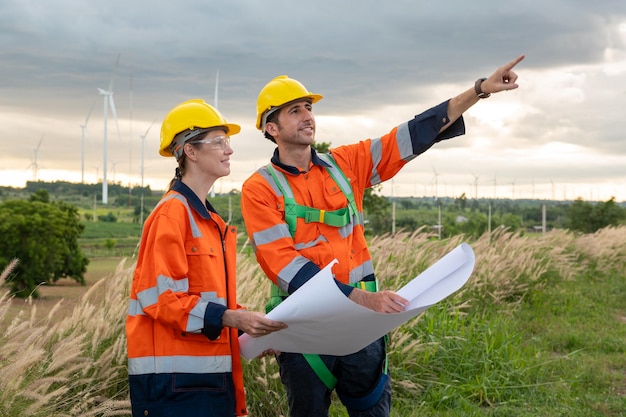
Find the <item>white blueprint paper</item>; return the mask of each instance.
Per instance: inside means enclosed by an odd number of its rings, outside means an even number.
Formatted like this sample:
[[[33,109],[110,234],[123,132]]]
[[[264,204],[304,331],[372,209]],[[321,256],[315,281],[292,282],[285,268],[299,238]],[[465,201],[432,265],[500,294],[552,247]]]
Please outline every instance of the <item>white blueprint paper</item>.
[[[252,359],[268,349],[284,352],[323,354],[342,356],[356,352],[382,336],[413,318],[431,306],[457,291],[467,282],[474,268],[474,252],[468,244],[463,243],[453,250],[396,292],[411,303],[404,312],[391,314],[378,313],[352,302],[341,292],[333,280],[331,268],[338,261],[333,261],[267,315],[269,318],[287,323],[289,328],[258,338],[252,338],[247,333],[239,337],[242,357]]]

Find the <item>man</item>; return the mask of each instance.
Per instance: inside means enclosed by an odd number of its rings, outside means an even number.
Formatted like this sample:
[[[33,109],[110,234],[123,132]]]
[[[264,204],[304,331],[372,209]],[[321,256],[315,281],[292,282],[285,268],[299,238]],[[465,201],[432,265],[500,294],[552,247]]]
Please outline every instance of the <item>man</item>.
[[[249,237],[260,265],[274,285],[272,294],[287,296],[295,291],[335,258],[339,261],[332,269],[338,286],[352,301],[378,312],[391,313],[402,311],[409,302],[391,291],[376,291],[374,271],[363,230],[363,200],[364,190],[391,178],[408,162],[437,142],[464,134],[465,128],[462,114],[477,102],[493,93],[517,88],[517,75],[511,70],[525,57],[521,56],[498,68],[490,77],[478,79],[471,88],[400,125],[381,137],[331,149],[330,154],[317,154],[311,146],[314,142],[316,125],[311,106],[323,97],[310,92],[299,82],[286,76],[275,77],[261,90],[257,102],[257,128],[277,146],[270,164],[258,170],[244,183],[242,191],[242,212]],[[334,388],[351,417],[388,416],[390,411],[391,387],[387,372],[385,340],[380,339],[356,353],[342,357],[283,353],[277,357],[282,382],[286,386],[291,417],[327,416],[331,393]]]

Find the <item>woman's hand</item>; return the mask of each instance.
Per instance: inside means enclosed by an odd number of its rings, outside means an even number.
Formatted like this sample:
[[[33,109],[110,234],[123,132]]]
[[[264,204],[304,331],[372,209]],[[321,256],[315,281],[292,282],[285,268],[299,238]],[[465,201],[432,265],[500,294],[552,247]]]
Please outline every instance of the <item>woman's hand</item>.
[[[285,323],[272,320],[267,318],[265,314],[246,310],[226,310],[222,318],[222,325],[236,328],[248,334],[252,337],[259,337],[287,328]]]

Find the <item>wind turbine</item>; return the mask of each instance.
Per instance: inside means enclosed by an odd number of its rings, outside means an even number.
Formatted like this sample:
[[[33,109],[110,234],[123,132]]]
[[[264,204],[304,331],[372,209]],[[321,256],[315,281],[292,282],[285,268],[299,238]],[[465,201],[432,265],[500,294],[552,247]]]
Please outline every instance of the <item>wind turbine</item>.
[[[216,78],[214,96],[214,106],[217,111],[218,108],[218,89],[219,73],[219,69],[216,74]],[[215,197],[215,184],[212,185],[210,192],[210,196],[211,198]]]
[[[140,224],[143,225],[143,221],[144,199],[144,149],[145,139],[153,124],[154,124],[154,120],[143,135],[141,135],[141,188],[140,211]]]
[[[515,200],[515,178],[514,178],[511,184],[512,184],[512,200]]]
[[[120,55],[118,54],[112,73],[108,89],[104,90],[98,87],[99,94],[103,96],[103,117],[104,121],[103,136],[103,171],[102,194],[102,204],[108,204],[107,165],[108,161],[107,148],[107,134],[108,112],[109,106],[114,117],[119,137],[120,134],[119,129],[113,96],[113,85],[115,73],[119,62]]]
[[[434,166],[432,167],[434,175],[433,177],[434,185],[434,189],[435,199],[439,198],[438,197],[438,177],[440,174],[435,170]]]
[[[84,172],[85,166],[84,168],[85,158],[85,135],[87,131],[87,136],[89,135],[87,129],[87,123],[95,105],[95,99],[86,117],[84,124],[80,125],[80,126],[82,132],[81,137],[81,183],[85,184],[84,183]]]
[[[153,121],[148,128],[144,134],[140,136],[141,138],[141,186],[143,189],[144,185],[144,149],[145,139],[150,130],[154,123],[154,121]]]
[[[214,96],[214,106],[217,110],[218,106],[218,91],[219,73],[219,69],[216,74],[216,78]]]
[[[472,173],[472,175],[474,178],[474,189],[475,191],[474,198],[477,199],[477,188],[479,176]]]
[[[38,166],[38,161],[39,151],[40,147],[45,135],[42,135],[42,136],[37,146],[34,150],[34,155],[33,160],[29,166],[26,168],[32,167],[33,171],[33,181],[37,182],[37,175],[39,164]]]
[[[111,160],[113,175],[113,182],[115,185],[116,181],[116,167],[119,162],[120,161],[112,160]]]
[[[133,112],[133,71],[131,66],[130,77],[130,81],[129,88],[130,86],[129,97],[129,147],[128,170],[128,206],[132,208],[132,188],[131,184],[132,176],[132,151],[133,143],[132,139],[133,135]]]

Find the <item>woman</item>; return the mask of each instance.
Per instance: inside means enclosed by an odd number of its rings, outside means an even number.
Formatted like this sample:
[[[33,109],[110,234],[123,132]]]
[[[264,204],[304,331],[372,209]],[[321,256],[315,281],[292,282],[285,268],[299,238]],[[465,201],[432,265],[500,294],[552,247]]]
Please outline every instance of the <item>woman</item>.
[[[263,314],[242,309],[236,302],[236,228],[227,225],[205,198],[216,180],[230,174],[230,136],[241,131],[238,125],[228,123],[218,111],[202,100],[189,100],[173,108],[163,120],[161,131],[160,155],[168,157],[174,156],[179,164],[168,190],[145,222],[136,269],[134,273],[126,327],[130,392],[133,416],[238,416],[247,414],[238,341],[238,329],[256,337],[285,328],[285,324],[265,318]]]

